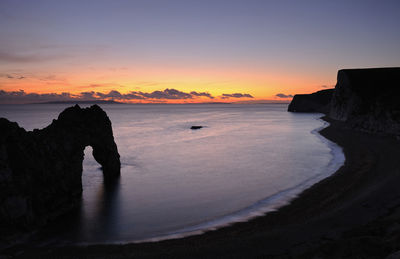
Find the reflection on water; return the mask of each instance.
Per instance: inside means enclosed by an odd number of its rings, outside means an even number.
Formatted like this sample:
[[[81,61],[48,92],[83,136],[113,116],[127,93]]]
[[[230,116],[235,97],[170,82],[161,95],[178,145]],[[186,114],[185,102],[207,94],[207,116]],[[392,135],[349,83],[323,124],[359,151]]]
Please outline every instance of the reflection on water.
[[[99,234],[106,236],[114,236],[119,233],[115,233],[116,229],[114,226],[115,222],[118,218],[118,216],[120,209],[119,193],[120,189],[120,179],[115,179],[114,181],[108,182],[104,182],[97,190],[95,202],[90,221],[79,222],[81,223],[79,228],[81,231],[79,237],[85,236],[85,239],[94,239]],[[84,207],[81,211],[85,211]]]
[[[83,194],[82,201],[78,209],[80,214],[78,224],[74,227],[78,230],[75,235],[74,240],[95,240],[98,235],[106,237],[112,237],[118,235],[115,223],[119,216],[120,210],[120,183],[121,179],[119,178],[104,181],[101,169],[92,156],[92,148],[88,146],[85,150],[85,159],[83,165],[83,176],[82,174]],[[89,199],[91,205],[87,205]]]
[[[242,220],[256,213],[262,212],[282,204],[303,188],[313,179],[319,179],[332,173],[342,160],[334,160],[337,153],[311,131],[322,125],[317,114],[295,114],[286,112],[286,105],[228,105],[102,105],[111,120],[122,163],[121,179],[105,185],[99,165],[93,158],[90,147],[86,148],[83,169],[83,194],[80,207],[50,226],[45,232],[57,242],[99,243],[104,242],[126,242],[153,238],[183,231],[190,231],[223,224],[233,220]],[[16,121],[29,130],[46,126],[66,107],[59,105],[28,105],[24,106],[1,106],[0,115]],[[194,131],[189,128],[193,125],[203,125],[207,127]]]
[[[118,219],[120,211],[120,202],[119,198],[120,190],[120,178],[105,182],[103,181],[93,186],[96,190],[89,187],[88,190],[84,190],[84,194],[78,205],[71,211],[47,225],[37,239],[39,243],[45,242],[60,243],[69,243],[73,240],[80,242],[85,242],[85,240],[97,240],[99,234],[103,238],[110,237],[109,241],[113,241],[113,237],[118,236],[118,230],[115,226],[115,221]],[[91,206],[86,206],[84,199],[88,197],[85,196],[91,196]],[[99,176],[95,178],[102,178],[102,172],[98,169]],[[89,195],[88,191],[93,192]],[[88,178],[84,176],[83,179]]]

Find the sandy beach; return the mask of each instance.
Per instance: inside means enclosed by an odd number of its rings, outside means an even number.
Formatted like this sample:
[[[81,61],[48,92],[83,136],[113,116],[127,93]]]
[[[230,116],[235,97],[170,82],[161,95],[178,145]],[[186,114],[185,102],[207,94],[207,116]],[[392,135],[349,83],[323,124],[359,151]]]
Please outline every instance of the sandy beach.
[[[398,186],[400,179],[400,161],[399,156],[400,142],[392,137],[379,136],[347,129],[342,123],[323,118],[332,124],[320,132],[321,135],[341,146],[346,156],[345,164],[334,174],[311,187],[305,191],[288,205],[276,211],[250,221],[236,224],[200,235],[179,239],[150,243],[119,245],[100,245],[80,247],[57,247],[26,248],[15,258],[222,258],[252,258],[256,257],[271,258],[387,258],[396,258],[396,251],[400,251],[400,190]]]

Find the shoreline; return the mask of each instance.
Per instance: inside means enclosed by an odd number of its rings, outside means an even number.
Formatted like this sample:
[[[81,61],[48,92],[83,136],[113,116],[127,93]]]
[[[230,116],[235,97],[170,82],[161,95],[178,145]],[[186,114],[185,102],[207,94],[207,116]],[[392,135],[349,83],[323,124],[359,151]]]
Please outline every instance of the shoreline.
[[[400,225],[396,222],[400,217],[400,191],[395,183],[400,182],[399,164],[396,154],[400,147],[400,142],[388,137],[383,137],[346,129],[341,123],[323,118],[331,124],[319,132],[322,136],[342,147],[346,158],[343,166],[333,174],[305,190],[289,204],[269,213],[246,222],[241,222],[202,234],[179,239],[173,239],[157,242],[120,245],[93,245],[85,247],[33,248],[25,251],[19,258],[53,258],[57,257],[68,258],[125,258],[129,257],[142,258],[153,258],[157,257],[170,258],[208,257],[248,257],[267,256],[271,258],[307,258],[317,255],[327,258],[340,258],[353,255],[361,255],[361,258],[381,258],[400,249]]]
[[[263,199],[242,209],[213,220],[191,226],[163,235],[145,239],[122,242],[112,242],[101,244],[92,243],[75,244],[78,246],[101,245],[118,245],[137,244],[158,242],[176,239],[181,239],[204,234],[213,231],[231,226],[238,223],[248,222],[258,217],[264,216],[268,213],[276,211],[283,207],[288,205],[303,192],[315,184],[328,177],[336,173],[339,168],[344,165],[345,158],[342,148],[335,143],[324,137],[319,133],[325,128],[329,127],[330,123],[319,117],[315,119],[319,121],[323,124],[310,132],[323,142],[330,150],[332,157],[331,161],[324,167],[325,171],[319,173],[306,180]]]

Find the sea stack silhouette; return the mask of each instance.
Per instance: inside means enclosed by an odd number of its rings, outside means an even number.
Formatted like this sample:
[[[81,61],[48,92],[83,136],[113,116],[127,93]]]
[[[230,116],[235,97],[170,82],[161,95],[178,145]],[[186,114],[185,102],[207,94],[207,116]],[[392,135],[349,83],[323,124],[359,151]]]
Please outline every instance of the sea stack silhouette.
[[[70,210],[78,204],[82,193],[82,164],[84,157],[84,148],[90,145],[93,149],[93,155],[95,159],[102,167],[105,183],[112,181],[120,176],[120,157],[114,140],[111,122],[107,115],[97,104],[87,108],[81,108],[76,105],[66,109],[48,126],[40,130],[26,131],[16,123],[0,117],[0,231],[4,237],[16,236],[22,232],[27,232],[45,224],[49,220]]]

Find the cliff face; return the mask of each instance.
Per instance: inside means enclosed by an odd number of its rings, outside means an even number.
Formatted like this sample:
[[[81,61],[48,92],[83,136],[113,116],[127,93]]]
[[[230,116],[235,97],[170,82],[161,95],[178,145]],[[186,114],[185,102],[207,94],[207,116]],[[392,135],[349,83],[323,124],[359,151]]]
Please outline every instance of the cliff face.
[[[0,232],[2,236],[9,236],[19,231],[23,232],[44,224],[50,219],[67,211],[79,203],[82,191],[82,185],[81,178],[85,147],[90,145],[93,149],[93,156],[102,166],[105,181],[110,181],[120,175],[120,161],[117,147],[114,141],[111,123],[105,112],[97,105],[84,109],[76,105],[65,110],[46,128],[29,132],[20,127],[16,123],[0,117]]]
[[[329,89],[325,90],[322,90],[315,93],[309,94],[298,94],[294,96],[291,102],[288,107],[288,111],[293,112],[311,112],[328,113],[330,108],[330,103],[334,90],[335,89]]]
[[[311,94],[299,95],[295,95],[287,110],[294,112],[319,112],[327,114],[333,119],[343,121],[353,129],[376,133],[381,133],[391,135],[400,135],[400,68],[374,68],[370,69],[349,69],[339,70],[335,89],[330,89],[321,91]]]
[[[353,128],[373,132],[379,132],[387,134],[391,134],[400,135],[400,68],[376,68],[374,69],[347,69],[338,71],[337,84],[332,99],[329,116],[334,119],[344,121]]]

